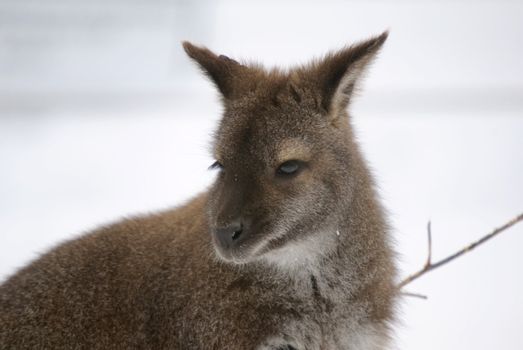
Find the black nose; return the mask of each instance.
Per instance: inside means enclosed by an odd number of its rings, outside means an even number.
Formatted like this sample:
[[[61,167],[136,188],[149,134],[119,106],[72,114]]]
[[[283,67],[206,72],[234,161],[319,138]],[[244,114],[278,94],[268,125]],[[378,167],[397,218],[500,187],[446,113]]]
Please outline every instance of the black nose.
[[[236,220],[231,222],[227,225],[223,227],[217,228],[216,233],[219,242],[224,248],[228,249],[238,244],[244,236],[244,225],[241,220]]]

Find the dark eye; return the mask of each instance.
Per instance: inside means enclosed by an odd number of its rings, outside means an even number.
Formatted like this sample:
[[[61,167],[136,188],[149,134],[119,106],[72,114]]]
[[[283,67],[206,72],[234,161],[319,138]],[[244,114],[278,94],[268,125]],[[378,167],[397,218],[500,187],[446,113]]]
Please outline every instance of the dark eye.
[[[296,173],[300,170],[301,164],[301,162],[296,160],[290,160],[283,163],[278,167],[277,172],[278,175],[284,175],[282,176],[288,175],[292,175]]]
[[[210,164],[209,169],[212,170],[216,169],[220,170],[223,169],[223,165],[218,161],[216,161],[211,165]]]

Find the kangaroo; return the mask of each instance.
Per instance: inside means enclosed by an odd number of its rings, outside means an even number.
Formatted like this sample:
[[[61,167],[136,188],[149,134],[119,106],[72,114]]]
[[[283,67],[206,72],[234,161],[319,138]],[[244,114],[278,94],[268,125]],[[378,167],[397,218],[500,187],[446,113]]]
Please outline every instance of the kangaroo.
[[[361,77],[388,37],[386,33],[333,52],[309,64],[285,70],[277,69],[267,70],[258,65],[240,62],[187,42],[183,42],[184,49],[214,83],[222,98],[224,110],[213,143],[215,181],[209,189],[179,207],[150,215],[135,217],[100,228],[79,238],[63,243],[13,275],[0,286],[0,349],[175,349],[332,350],[336,349],[375,350],[388,348],[397,296],[395,260],[388,227],[369,172],[356,142],[347,108]]]

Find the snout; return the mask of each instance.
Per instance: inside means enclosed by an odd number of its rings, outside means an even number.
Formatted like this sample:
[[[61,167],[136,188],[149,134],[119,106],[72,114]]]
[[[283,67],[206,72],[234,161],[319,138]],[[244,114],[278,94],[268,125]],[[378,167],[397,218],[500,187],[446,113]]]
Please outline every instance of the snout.
[[[215,241],[219,248],[220,252],[224,253],[225,256],[230,257],[237,250],[241,248],[242,243],[246,241],[250,237],[251,231],[250,224],[249,220],[241,219],[237,219],[227,222],[225,225],[221,225],[216,228],[214,233],[216,238]]]

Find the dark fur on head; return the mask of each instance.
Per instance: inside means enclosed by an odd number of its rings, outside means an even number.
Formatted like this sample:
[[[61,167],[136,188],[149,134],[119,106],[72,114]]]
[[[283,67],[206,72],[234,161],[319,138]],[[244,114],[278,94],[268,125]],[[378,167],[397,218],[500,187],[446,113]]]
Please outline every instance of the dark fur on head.
[[[338,230],[339,221],[345,217],[357,182],[361,177],[357,170],[360,165],[349,124],[346,109],[358,80],[387,37],[385,33],[380,36],[331,54],[311,64],[284,72],[276,69],[269,71],[255,65],[243,65],[224,56],[218,56],[206,49],[184,42],[184,49],[202,68],[214,82],[223,96],[225,111],[214,142],[214,155],[220,167],[220,173],[212,189],[209,210],[219,253],[223,258],[238,262],[247,262],[258,258],[293,241],[302,242],[322,234],[328,235]],[[239,222],[242,229],[238,242],[221,242],[216,236],[227,234],[226,227],[237,227]],[[280,176],[278,167],[288,161],[295,161],[300,169],[292,176]]]

